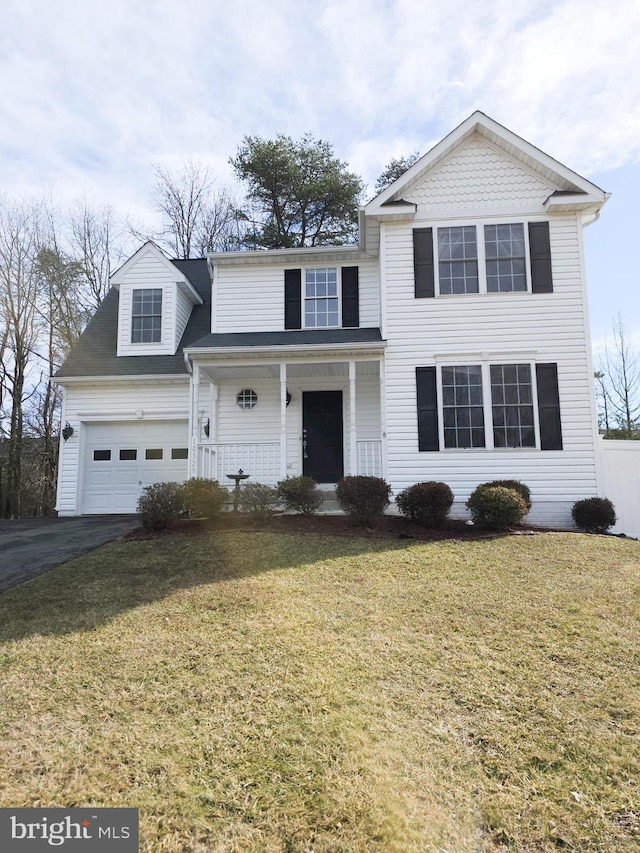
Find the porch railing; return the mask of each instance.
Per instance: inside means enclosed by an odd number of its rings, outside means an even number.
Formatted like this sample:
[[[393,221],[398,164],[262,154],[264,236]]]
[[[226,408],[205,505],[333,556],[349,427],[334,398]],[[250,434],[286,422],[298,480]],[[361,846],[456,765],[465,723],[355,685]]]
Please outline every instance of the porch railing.
[[[280,442],[267,442],[257,443],[239,442],[220,444],[199,444],[197,452],[197,476],[218,480],[221,485],[232,486],[226,475],[236,473],[240,468],[251,477],[251,482],[274,485],[280,478]]]
[[[381,440],[358,440],[356,443],[356,462],[357,474],[363,476],[371,476],[382,477]]]

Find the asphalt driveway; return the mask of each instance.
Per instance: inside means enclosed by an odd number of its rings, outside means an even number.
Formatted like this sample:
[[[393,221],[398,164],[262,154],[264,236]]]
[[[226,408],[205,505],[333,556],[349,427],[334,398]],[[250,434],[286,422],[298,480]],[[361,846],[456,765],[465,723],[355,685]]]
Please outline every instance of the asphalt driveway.
[[[0,592],[10,588],[121,536],[138,527],[139,519],[134,515],[121,516],[95,516],[75,518],[63,518],[0,520]]]

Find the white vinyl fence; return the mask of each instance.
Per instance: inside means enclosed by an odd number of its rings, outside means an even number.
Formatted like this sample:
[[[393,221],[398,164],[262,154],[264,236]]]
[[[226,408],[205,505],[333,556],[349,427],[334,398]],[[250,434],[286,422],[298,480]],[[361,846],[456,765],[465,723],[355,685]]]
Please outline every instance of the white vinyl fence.
[[[618,520],[611,532],[624,534],[640,539],[640,441],[605,440],[600,438],[602,481],[601,496],[609,498],[614,504]]]

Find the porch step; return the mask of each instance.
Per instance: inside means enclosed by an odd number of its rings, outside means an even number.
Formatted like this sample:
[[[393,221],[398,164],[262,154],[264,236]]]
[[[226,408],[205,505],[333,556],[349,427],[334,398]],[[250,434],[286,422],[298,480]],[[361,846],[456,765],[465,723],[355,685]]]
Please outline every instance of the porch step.
[[[341,511],[336,499],[336,492],[335,488],[323,488],[321,489],[323,500],[318,510],[319,514],[328,513],[337,513]]]

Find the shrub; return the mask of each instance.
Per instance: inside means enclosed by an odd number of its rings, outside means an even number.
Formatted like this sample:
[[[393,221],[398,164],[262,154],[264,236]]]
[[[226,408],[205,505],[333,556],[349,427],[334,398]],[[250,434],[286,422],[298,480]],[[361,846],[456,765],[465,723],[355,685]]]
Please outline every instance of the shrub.
[[[478,488],[486,488],[503,487],[517,492],[523,499],[526,505],[526,514],[531,510],[531,493],[529,487],[525,484],[516,480],[496,480],[482,484]]]
[[[337,484],[336,493],[337,501],[340,507],[354,523],[364,526],[372,526],[383,514],[390,501],[391,488],[384,480],[374,477],[354,476],[341,479]]]
[[[474,524],[480,527],[493,530],[505,530],[521,523],[527,511],[527,507],[525,501],[517,491],[501,486],[490,486],[486,484],[482,484],[474,490],[466,504],[471,513]]]
[[[212,519],[219,515],[229,499],[229,492],[215,480],[204,478],[193,478],[183,483],[183,495],[185,508],[193,518],[207,518]]]
[[[307,515],[315,513],[322,502],[322,495],[318,489],[316,483],[311,477],[305,476],[288,478],[278,483],[278,494],[285,507],[295,512]]]
[[[239,506],[242,511],[250,514],[256,518],[263,519],[269,517],[278,505],[280,501],[277,489],[265,484],[257,483],[247,483],[241,489],[239,499]]]
[[[142,527],[147,532],[164,530],[172,524],[184,511],[183,490],[180,484],[172,482],[158,483],[144,488],[138,500],[137,510],[140,515]]]
[[[605,534],[617,521],[614,506],[610,500],[606,498],[593,497],[578,501],[573,505],[572,516],[577,527],[589,533],[596,533]]]
[[[448,514],[454,499],[453,493],[447,484],[440,482],[428,481],[414,484],[399,494],[396,500],[397,505],[402,515],[425,527],[436,527],[444,522]]]

